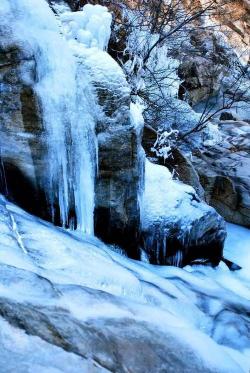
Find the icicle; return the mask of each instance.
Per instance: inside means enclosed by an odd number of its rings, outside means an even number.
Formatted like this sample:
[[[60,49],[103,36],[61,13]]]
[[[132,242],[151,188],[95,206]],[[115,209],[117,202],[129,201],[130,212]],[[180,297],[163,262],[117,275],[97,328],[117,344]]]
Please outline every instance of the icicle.
[[[9,212],[10,216],[10,218],[12,226],[12,230],[16,238],[17,242],[19,246],[26,255],[27,253],[27,251],[22,240],[22,238],[19,233],[18,229],[17,224],[14,217],[12,213]],[[7,209],[7,206],[6,207]]]
[[[74,229],[77,222],[77,229],[89,234],[93,234],[94,184],[94,166],[95,157],[91,151],[93,141],[92,136],[94,126],[91,111],[91,98],[90,89],[85,93],[88,83],[86,75],[78,66],[78,62],[62,35],[56,19],[45,1],[37,0],[35,8],[33,0],[11,0],[11,10],[15,20],[15,32],[31,45],[36,63],[37,80],[34,88],[39,99],[46,136],[47,148],[47,157],[46,162],[48,169],[44,186],[51,209],[52,218],[56,219],[56,207],[59,206],[59,213],[62,226]],[[104,42],[101,38],[100,43]]]
[[[5,171],[4,164],[2,160],[1,153],[1,148],[0,150],[0,189],[2,193],[6,196],[8,195],[8,189],[6,177]]]

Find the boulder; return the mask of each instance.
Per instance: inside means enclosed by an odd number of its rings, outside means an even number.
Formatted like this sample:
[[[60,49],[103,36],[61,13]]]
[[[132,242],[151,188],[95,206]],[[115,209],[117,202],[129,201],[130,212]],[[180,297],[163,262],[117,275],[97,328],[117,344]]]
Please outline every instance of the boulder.
[[[141,245],[143,249],[147,254],[150,262],[154,264],[165,264],[178,266],[182,267],[198,260],[203,262],[207,262],[217,266],[222,257],[224,242],[226,236],[225,223],[223,219],[215,210],[207,205],[198,198],[193,188],[180,182],[173,180],[170,173],[166,167],[153,164],[147,161],[145,175],[145,191],[142,202],[142,235]]]
[[[147,155],[151,163],[147,162],[146,167],[145,192],[143,201],[141,246],[148,256],[150,262],[156,264],[166,264],[182,266],[197,260],[201,259],[211,263],[214,265],[218,264],[222,256],[224,242],[226,234],[224,221],[217,213],[203,202],[204,198],[204,190],[201,184],[199,176],[192,163],[180,149],[173,147],[169,156],[166,160],[157,156],[152,150],[153,145],[156,140],[156,132],[151,128],[144,128],[143,143]],[[169,170],[172,174],[175,181],[171,177]],[[152,163],[156,164],[154,169]]]

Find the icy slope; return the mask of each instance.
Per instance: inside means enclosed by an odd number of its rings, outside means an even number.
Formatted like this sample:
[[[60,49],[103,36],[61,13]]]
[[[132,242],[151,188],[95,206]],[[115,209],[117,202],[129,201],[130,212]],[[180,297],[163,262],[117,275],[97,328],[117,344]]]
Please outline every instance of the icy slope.
[[[1,351],[0,359],[5,365],[0,366],[0,372],[26,372],[37,367],[36,372],[53,371],[69,372],[70,364],[74,365],[74,372],[105,371],[126,372],[164,371],[199,372],[248,372],[250,365],[249,321],[250,297],[250,282],[244,275],[232,273],[222,266],[216,270],[204,267],[180,269],[171,267],[159,267],[133,261],[116,253],[93,237],[80,238],[33,217],[1,198],[0,205],[0,302],[1,329],[0,334]]]
[[[228,224],[228,238],[224,250],[224,256],[232,261],[236,262],[242,267],[242,271],[238,272],[240,276],[250,281],[250,268],[249,270],[250,264],[250,230],[246,228],[231,224]]]

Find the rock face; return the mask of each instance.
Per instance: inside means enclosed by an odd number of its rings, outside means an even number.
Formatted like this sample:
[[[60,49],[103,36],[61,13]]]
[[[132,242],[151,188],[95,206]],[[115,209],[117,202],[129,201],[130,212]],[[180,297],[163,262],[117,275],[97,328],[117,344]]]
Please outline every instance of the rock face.
[[[193,164],[197,171],[200,177],[200,181],[205,191],[205,200],[211,205],[228,221],[234,223],[250,227],[250,134],[250,126],[247,122],[233,121],[220,122],[220,128],[223,135],[223,140],[220,145],[209,147],[205,147],[193,157]]]
[[[140,216],[139,201],[141,188],[143,183],[144,155],[141,146],[141,135],[143,120],[137,114],[136,107],[130,106],[130,91],[123,72],[117,64],[106,52],[96,52],[94,57],[86,58],[85,62],[92,78],[92,82],[96,90],[100,112],[97,119],[96,130],[98,145],[98,168],[95,192],[95,234],[106,242],[115,243],[126,249],[129,256],[136,258],[140,257],[137,251],[139,236]]]
[[[220,26],[219,31],[226,36],[225,37],[229,43],[237,53],[239,57],[247,63],[249,59],[249,55],[247,52],[247,48],[249,44],[249,37],[250,15],[250,5],[248,0],[218,0],[215,4],[215,11],[212,10],[209,15],[209,21],[213,23],[215,27]],[[183,3],[187,10],[194,9],[205,9],[208,5],[207,0],[184,0]]]
[[[228,85],[232,90],[232,86],[225,80],[232,74],[234,61],[238,61],[238,57],[234,49],[231,49],[229,41],[225,42],[223,34],[218,35],[214,32],[208,29],[203,32],[194,28],[191,33],[190,40],[190,45],[185,49],[176,51],[176,56],[180,62],[178,72],[181,82],[178,95],[180,99],[185,100],[192,106],[196,105],[209,99],[217,95],[221,89],[225,89],[224,85]]]
[[[222,66],[214,61],[215,57],[208,59],[208,57],[193,57],[189,58],[185,56],[184,61],[180,64],[179,71],[179,76],[182,81],[179,90],[179,99],[187,99],[190,105],[194,105],[202,101],[208,99],[212,95],[216,95],[220,88],[221,78],[223,74],[223,70],[225,71]],[[195,44],[203,44],[204,42],[205,46],[207,41],[205,37],[201,42],[200,40],[192,43]],[[208,51],[203,51],[200,53],[205,55]],[[200,45],[197,47],[203,49]]]
[[[232,74],[234,61],[240,61],[247,65],[249,58],[249,35],[250,19],[249,2],[244,0],[230,1],[224,1],[220,0],[215,3],[216,10],[210,12],[209,16],[204,17],[212,24],[214,29],[207,27],[206,21],[200,21],[205,28],[201,31],[194,26],[190,34],[190,41],[187,50],[181,49],[176,51],[176,56],[180,60],[179,75],[182,81],[179,91],[179,98],[187,100],[192,106],[211,97],[216,95],[222,87],[223,78],[228,77]],[[208,5],[206,0],[198,0],[194,1],[186,0],[183,3],[187,10],[194,9],[204,9]]]
[[[250,22],[250,5],[248,0],[230,0],[226,1],[220,0],[218,2],[219,7],[219,11],[217,12],[211,17],[213,22],[218,25],[221,25],[220,30],[226,37],[229,43],[233,48],[241,59],[247,64],[249,60],[249,56],[248,49],[250,38],[249,34]],[[205,0],[200,0],[200,2],[203,7],[207,5]]]
[[[1,192],[8,195],[8,198],[14,201],[27,210],[44,218],[49,218],[49,214],[45,198],[45,194],[41,186],[46,176],[46,166],[43,160],[45,157],[46,149],[43,124],[37,95],[35,93],[33,87],[35,82],[36,70],[35,58],[32,54],[32,48],[15,39],[10,28],[3,23],[0,30],[0,71],[1,93],[0,129],[1,182],[0,184]]]

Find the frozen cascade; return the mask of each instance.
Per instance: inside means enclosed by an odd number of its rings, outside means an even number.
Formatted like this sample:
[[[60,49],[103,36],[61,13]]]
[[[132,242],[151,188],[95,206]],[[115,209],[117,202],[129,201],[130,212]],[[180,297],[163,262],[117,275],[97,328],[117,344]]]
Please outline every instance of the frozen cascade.
[[[64,227],[75,228],[77,223],[77,228],[83,232],[89,234],[93,233],[94,185],[95,142],[93,137],[94,120],[89,108],[93,111],[93,106],[91,90],[87,75],[76,59],[68,46],[67,42],[61,34],[57,21],[45,0],[37,0],[34,7],[34,0],[12,0],[8,3],[4,2],[2,6],[8,7],[12,15],[15,33],[27,42],[29,48],[31,47],[35,57],[36,65],[37,81],[34,88],[38,96],[42,110],[44,126],[47,132],[47,141],[48,173],[45,188],[51,208],[52,218],[58,221],[58,217]],[[55,208],[59,204],[59,216]]]

